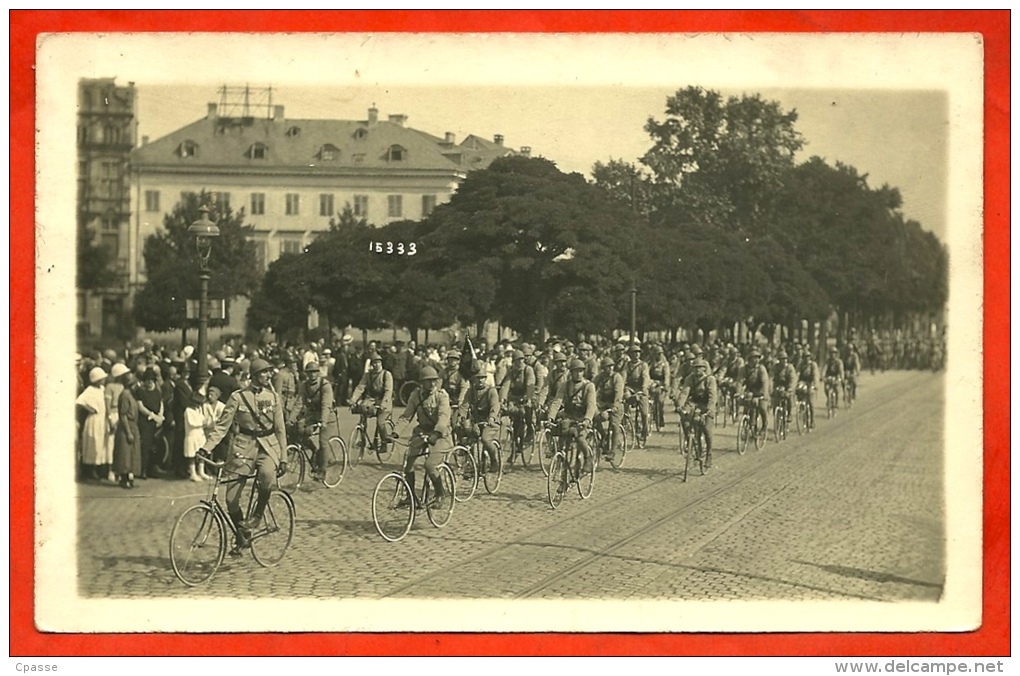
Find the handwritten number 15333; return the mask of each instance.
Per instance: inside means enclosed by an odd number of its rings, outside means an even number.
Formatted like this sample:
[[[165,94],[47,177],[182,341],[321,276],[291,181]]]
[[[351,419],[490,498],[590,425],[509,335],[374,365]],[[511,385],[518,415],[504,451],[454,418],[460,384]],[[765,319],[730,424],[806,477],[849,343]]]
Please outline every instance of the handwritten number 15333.
[[[369,248],[370,252],[379,253],[414,256],[417,252],[417,243],[413,242],[406,244],[402,242],[392,242],[370,241]]]

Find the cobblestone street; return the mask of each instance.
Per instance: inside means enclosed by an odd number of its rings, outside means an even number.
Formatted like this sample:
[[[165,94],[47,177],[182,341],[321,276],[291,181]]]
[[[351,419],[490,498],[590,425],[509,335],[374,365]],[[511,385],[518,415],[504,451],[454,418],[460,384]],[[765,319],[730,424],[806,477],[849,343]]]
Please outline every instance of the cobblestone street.
[[[376,533],[371,516],[371,493],[385,469],[369,458],[333,490],[306,482],[295,494],[297,524],[291,548],[278,568],[262,568],[249,556],[226,560],[213,579],[192,589],[175,579],[168,557],[168,538],[175,519],[186,507],[205,497],[204,487],[185,481],[148,480],[129,492],[112,485],[78,485],[78,583],[85,598],[496,598],[533,599],[818,600],[937,601],[942,593],[946,567],[941,374],[894,372],[862,377],[858,403],[828,421],[821,410],[816,431],[778,444],[771,437],[763,450],[735,453],[735,427],[716,428],[715,467],[704,477],[695,471],[685,484],[679,475],[676,416],[667,414],[667,431],[652,434],[647,449],[630,453],[622,470],[600,465],[592,497],[583,501],[572,491],[555,511],[546,502],[546,479],[537,465],[508,472],[496,496],[480,492],[467,503],[458,503],[448,526],[437,530],[421,515],[403,542],[387,543]],[[342,421],[349,433],[352,419]]]

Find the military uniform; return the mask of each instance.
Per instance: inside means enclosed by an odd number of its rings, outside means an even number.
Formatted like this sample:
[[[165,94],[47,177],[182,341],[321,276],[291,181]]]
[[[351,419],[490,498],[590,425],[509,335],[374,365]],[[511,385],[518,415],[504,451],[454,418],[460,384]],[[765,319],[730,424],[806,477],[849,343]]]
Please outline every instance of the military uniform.
[[[625,392],[625,385],[623,376],[607,364],[599,373],[594,382],[596,393],[596,403],[600,417],[604,414],[608,418],[609,428],[611,435],[611,450],[615,453],[623,436],[621,422],[624,411],[623,401]]]
[[[416,460],[427,447],[420,435],[427,434],[431,450],[425,461],[425,469],[438,494],[442,492],[439,475],[437,469],[444,459],[443,454],[452,448],[452,437],[450,424],[451,414],[449,395],[440,387],[436,387],[430,394],[423,396],[423,389],[420,387],[413,392],[401,418],[403,420],[415,419],[416,423],[405,460],[404,471],[413,489],[415,480],[413,468]]]
[[[275,482],[277,467],[284,459],[284,453],[287,443],[283,406],[280,396],[270,387],[260,388],[254,382],[246,388],[235,392],[228,398],[223,411],[202,447],[209,454],[229,432],[234,431],[229,447],[226,470],[242,475],[249,473],[253,464],[256,469],[260,503],[264,505]],[[229,514],[237,523],[241,518],[240,499],[245,487],[246,481],[229,484],[226,489],[226,498]]]
[[[316,449],[315,462],[316,468],[320,470],[324,467],[325,453],[330,438],[339,434],[333,391],[333,387],[326,378],[319,377],[314,384],[308,379],[300,385],[299,394],[302,404],[304,433]],[[314,425],[321,423],[317,436],[312,434]]]
[[[392,374],[384,369],[377,374],[370,370],[363,374],[360,381],[352,395],[351,399],[355,406],[364,408],[370,401],[375,410],[377,428],[384,442],[388,442],[386,421],[391,416],[393,401],[393,390],[394,386]]]
[[[559,431],[561,437],[573,435],[590,457],[591,451],[586,436],[576,428],[576,423],[583,423],[590,424],[598,413],[595,385],[582,377],[580,381],[576,382],[569,376],[559,384],[557,391],[550,405],[549,418],[554,421],[562,408],[563,413]],[[580,360],[575,360],[572,365],[579,364],[582,371],[584,367]]]

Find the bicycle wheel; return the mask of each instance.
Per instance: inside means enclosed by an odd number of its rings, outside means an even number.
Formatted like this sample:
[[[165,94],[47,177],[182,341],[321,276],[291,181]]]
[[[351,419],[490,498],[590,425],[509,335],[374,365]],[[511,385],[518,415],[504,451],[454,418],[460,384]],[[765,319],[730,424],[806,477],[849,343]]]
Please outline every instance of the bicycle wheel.
[[[547,429],[543,429],[539,436],[539,446],[538,451],[540,466],[545,476],[549,476],[551,462],[557,450],[556,441],[551,431]]]
[[[844,407],[849,410],[852,406],[852,403],[854,395],[853,390],[853,386],[848,384],[845,389],[843,399]]]
[[[652,409],[651,413],[656,433],[657,432],[661,432],[664,426],[664,422],[661,421],[661,403],[658,398],[654,398],[652,404]]]
[[[477,488],[478,476],[476,463],[470,449],[464,446],[456,446],[449,455],[447,461],[455,476],[455,499],[459,502],[464,502],[472,498]]]
[[[826,393],[826,408],[827,418],[830,419],[834,417],[836,408],[834,396],[831,391]]]
[[[443,495],[439,497],[432,495],[433,487],[431,481],[426,476],[426,484],[423,497],[425,504],[427,517],[434,527],[441,528],[449,523],[455,505],[455,479],[451,468],[445,464],[441,464],[437,469],[440,476],[440,482],[443,487]]]
[[[689,435],[684,436],[684,428],[680,427],[680,455],[682,455],[684,459],[684,468],[683,479],[684,483],[687,483],[687,474],[691,468],[691,448],[692,443],[689,439]]]
[[[351,433],[348,449],[349,454],[348,461],[350,467],[353,468],[358,466],[364,457],[365,451],[368,444],[367,435],[364,428],[359,425]]]
[[[322,481],[325,486],[332,488],[340,484],[343,479],[346,472],[347,464],[347,450],[346,445],[340,437],[331,437],[328,442],[328,446],[325,451],[324,464],[322,475]]]
[[[400,386],[399,395],[400,404],[405,406],[410,399],[411,395],[417,390],[419,384],[415,381],[409,381]]]
[[[159,434],[154,438],[153,460],[156,467],[161,473],[169,473],[173,471],[173,465],[170,447],[170,440],[163,434]]]
[[[798,435],[803,435],[806,430],[806,405],[802,402],[798,402],[795,417],[795,423]]]
[[[634,420],[630,414],[625,414],[621,422],[621,426],[623,431],[623,444],[628,449],[637,447],[637,439]]]
[[[392,454],[394,446],[393,440],[395,431],[395,425],[391,419],[387,418],[385,423],[388,436],[391,441],[383,443],[377,429],[375,444],[375,451],[380,464],[388,461]]]
[[[372,514],[375,526],[380,535],[387,541],[394,542],[403,539],[409,531],[414,519],[414,501],[411,495],[411,489],[405,479],[399,474],[394,472],[386,475],[379,481],[373,493]]]
[[[756,450],[761,450],[764,446],[766,442],[769,430],[768,430],[764,418],[754,424],[756,428],[753,435]]]
[[[290,491],[298,489],[304,480],[306,459],[302,448],[297,444],[289,444],[286,449],[285,460],[287,464],[287,472],[279,478],[279,483],[280,487]]]
[[[286,491],[280,490],[271,493],[260,525],[253,530],[251,544],[253,558],[263,567],[274,567],[282,561],[292,541],[295,524],[295,509],[292,497]]]
[[[694,434],[694,443],[698,451],[698,467],[701,471],[701,476],[705,476],[711,468],[708,464],[708,439],[705,435],[705,430],[699,429]]]
[[[577,482],[578,492],[582,499],[587,499],[592,495],[594,482],[596,466],[590,452],[586,452],[578,446],[578,454],[583,456]]]
[[[547,477],[547,495],[550,506],[555,509],[559,506],[568,487],[568,471],[566,457],[563,452],[557,451],[551,460],[549,470]]]
[[[774,439],[778,444],[781,440],[781,406],[775,406],[773,412],[773,433]]]
[[[493,494],[498,490],[503,473],[503,466],[501,450],[498,441],[496,441],[496,466],[492,467],[493,463],[484,458],[485,449],[480,449],[481,456],[483,459],[479,472],[482,476],[486,493]]]
[[[533,455],[538,434],[538,431],[536,427],[531,434],[530,439],[527,438],[527,431],[525,440],[522,443],[520,457],[522,466],[528,468],[531,464],[533,459]]]
[[[227,548],[226,527],[211,506],[204,502],[190,507],[181,514],[174,525],[170,535],[169,548],[171,564],[176,577],[183,583],[189,586],[195,586],[210,579],[222,563]]]
[[[621,437],[619,445],[615,453],[611,454],[610,459],[610,465],[615,469],[621,469],[624,465],[628,449],[626,433],[620,435]],[[611,449],[612,439],[612,433],[608,430],[606,445],[607,449]]]
[[[746,451],[749,439],[751,434],[749,417],[744,415],[739,419],[737,431],[737,451],[740,455],[744,455]]]

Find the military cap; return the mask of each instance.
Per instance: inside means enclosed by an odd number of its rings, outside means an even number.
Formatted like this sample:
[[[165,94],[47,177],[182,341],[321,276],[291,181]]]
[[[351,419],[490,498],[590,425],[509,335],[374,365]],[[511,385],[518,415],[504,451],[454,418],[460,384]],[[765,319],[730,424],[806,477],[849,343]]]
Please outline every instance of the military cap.
[[[567,359],[566,354],[561,351],[554,351],[553,361],[566,361]]]
[[[586,365],[581,359],[575,359],[570,362],[569,369],[570,371],[578,370],[582,370],[586,369]]]

